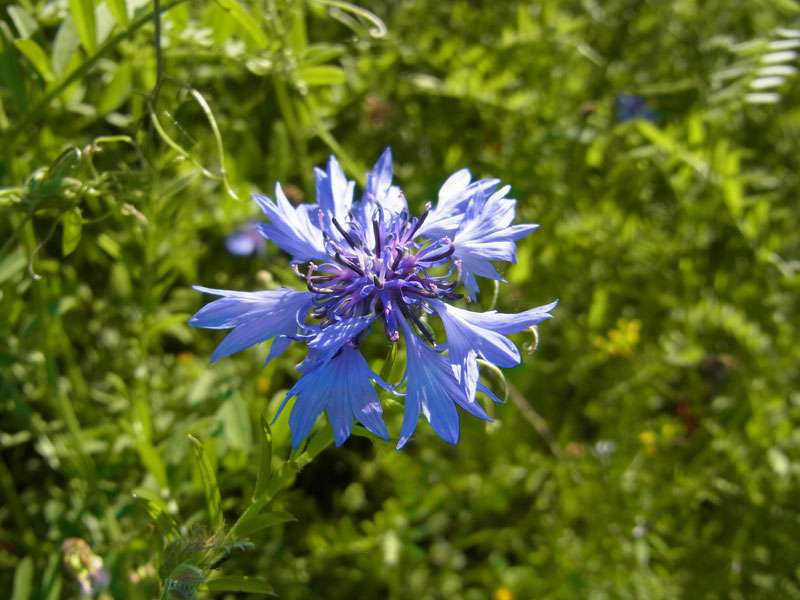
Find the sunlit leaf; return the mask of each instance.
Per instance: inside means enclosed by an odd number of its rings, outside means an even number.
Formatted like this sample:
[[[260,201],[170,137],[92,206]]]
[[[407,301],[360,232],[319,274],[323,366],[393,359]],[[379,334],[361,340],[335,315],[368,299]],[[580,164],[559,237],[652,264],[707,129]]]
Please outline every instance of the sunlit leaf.
[[[65,212],[62,217],[62,255],[65,257],[70,255],[76,248],[79,243],[81,238],[83,220],[80,208],[74,208]]]
[[[96,48],[97,38],[95,12],[95,4],[94,0],[69,0],[69,7],[82,45],[88,54],[93,54]]]
[[[36,42],[31,39],[17,39],[14,43],[17,48],[31,63],[44,80],[49,82],[54,80],[54,75],[48,58],[46,54]]]

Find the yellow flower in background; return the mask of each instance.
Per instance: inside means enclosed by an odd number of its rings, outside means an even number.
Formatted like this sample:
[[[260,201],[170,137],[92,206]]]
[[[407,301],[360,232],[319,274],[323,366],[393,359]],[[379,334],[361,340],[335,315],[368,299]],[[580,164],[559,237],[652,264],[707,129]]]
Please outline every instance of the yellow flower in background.
[[[494,592],[492,596],[492,600],[513,600],[513,595],[510,589],[504,586],[499,586]]]
[[[636,348],[640,340],[641,321],[637,319],[626,319],[622,318],[617,321],[616,327],[608,332],[607,336],[597,336],[594,341],[594,346],[611,356],[629,357],[633,355]]]
[[[653,454],[656,452],[658,439],[656,433],[650,430],[646,430],[639,433],[639,439],[648,454]]]

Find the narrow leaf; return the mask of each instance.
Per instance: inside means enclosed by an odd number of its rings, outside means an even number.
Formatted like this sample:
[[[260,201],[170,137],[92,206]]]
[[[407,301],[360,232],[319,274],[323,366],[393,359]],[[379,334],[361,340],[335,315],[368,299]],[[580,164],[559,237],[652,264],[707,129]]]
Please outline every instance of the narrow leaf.
[[[127,63],[120,63],[117,68],[102,97],[98,105],[97,110],[98,114],[105,115],[121,106],[129,97],[133,86],[133,73],[131,65]]]
[[[39,74],[45,81],[50,82],[54,80],[54,75],[48,57],[42,48],[32,39],[17,39],[13,42],[17,48],[31,63]]]
[[[82,217],[80,209],[76,207],[65,212],[62,217],[62,226],[63,230],[62,237],[62,255],[65,257],[71,254],[76,248],[81,239],[82,225]]]
[[[293,515],[287,512],[279,511],[258,515],[247,520],[242,523],[237,525],[236,530],[237,537],[248,537],[257,532],[263,529],[276,526],[285,523],[298,520]]]
[[[128,25],[129,20],[126,2],[126,0],[106,0],[107,5],[115,20],[123,27]]]
[[[94,54],[96,47],[96,28],[94,0],[69,0],[69,6],[81,43],[88,54]]]
[[[13,588],[10,600],[27,600],[31,597],[33,578],[33,563],[30,556],[27,556],[20,561],[15,571],[13,582]]]
[[[343,84],[346,80],[345,72],[339,67],[328,65],[309,65],[300,67],[296,72],[297,77],[310,86],[326,85]]]
[[[163,536],[178,533],[178,526],[173,516],[171,515],[165,502],[160,496],[152,491],[145,488],[139,488],[133,492],[133,497],[142,502],[148,514],[158,528],[160,532]]]
[[[11,93],[16,109],[23,114],[28,111],[29,105],[25,80],[19,58],[19,54],[14,45],[14,36],[9,25],[0,19],[0,87],[6,87]]]
[[[204,586],[208,591],[217,592],[245,592],[262,594],[267,595],[275,595],[272,587],[264,580],[260,578],[239,575],[218,577],[207,581]]]
[[[51,52],[51,60],[53,71],[57,76],[61,76],[65,74],[69,66],[75,52],[80,45],[80,41],[73,21],[71,17],[67,15],[59,28],[55,38]]]
[[[221,495],[219,490],[215,472],[212,466],[209,456],[209,452],[208,445],[202,443],[195,437],[189,434],[189,438],[193,445],[195,457],[203,485],[207,505],[212,526],[216,529],[222,528],[223,522],[223,517],[221,509]]]
[[[259,48],[266,48],[268,44],[267,38],[254,16],[236,0],[217,0],[218,5],[230,14],[232,17],[242,28],[255,45]]]
[[[38,28],[38,24],[35,18],[23,8],[15,4],[7,6],[7,12],[21,38],[28,38],[32,36]]]
[[[263,495],[266,490],[271,477],[272,467],[272,435],[270,426],[266,415],[261,415],[260,422],[262,435],[261,435],[259,468],[253,500]]]

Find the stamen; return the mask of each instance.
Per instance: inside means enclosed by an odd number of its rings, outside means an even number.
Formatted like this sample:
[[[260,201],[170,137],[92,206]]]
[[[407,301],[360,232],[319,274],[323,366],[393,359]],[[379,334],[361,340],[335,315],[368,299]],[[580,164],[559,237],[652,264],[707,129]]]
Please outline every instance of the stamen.
[[[401,247],[397,250],[398,254],[393,262],[391,269],[393,271],[397,268],[405,253],[405,249]]]
[[[429,202],[425,204],[425,209],[421,216],[417,219],[408,235],[407,235],[406,239],[412,239],[416,233],[424,222],[428,216],[432,208],[432,204]]]
[[[335,252],[334,257],[336,261],[362,276],[366,273],[357,265],[347,258],[343,256],[338,252]]]
[[[335,217],[331,218],[333,223],[336,228],[341,234],[352,248],[355,249],[360,248],[360,243],[351,236],[341,225]]]

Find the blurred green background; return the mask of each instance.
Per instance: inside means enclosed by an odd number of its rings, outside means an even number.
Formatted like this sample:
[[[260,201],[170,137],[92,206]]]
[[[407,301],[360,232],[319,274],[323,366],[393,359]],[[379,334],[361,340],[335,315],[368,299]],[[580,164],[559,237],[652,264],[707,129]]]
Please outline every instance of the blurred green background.
[[[78,597],[81,577],[105,599],[223,597],[225,590],[268,589],[287,599],[800,598],[800,400],[798,366],[800,95],[797,79],[800,9],[791,0],[651,0],[501,2],[421,0],[370,2],[360,7],[335,0],[162,0],[161,45],[156,48],[153,3],[146,0],[17,0],[0,7],[0,589],[14,600]],[[465,418],[458,447],[444,445],[424,422],[406,449],[356,436],[340,449],[330,447],[323,418],[309,448],[290,457],[285,415],[266,438],[259,419],[271,415],[295,377],[300,348],[263,369],[263,346],[210,366],[207,359],[221,335],[189,329],[185,321],[204,301],[190,284],[246,290],[296,284],[285,256],[271,246],[263,256],[237,257],[226,252],[225,237],[259,212],[247,196],[282,181],[294,202],[313,199],[311,169],[335,152],[350,176],[359,180],[385,146],[394,148],[397,180],[415,208],[432,199],[448,174],[461,167],[512,184],[520,222],[539,222],[542,228],[519,245],[519,263],[506,270],[498,307],[513,312],[561,298],[555,319],[542,325],[539,349],[507,374],[510,400],[493,408],[493,424]],[[230,528],[265,488],[271,501],[248,527]],[[389,429],[397,436],[402,411],[387,407]],[[373,367],[380,370],[384,351],[375,347]]]

